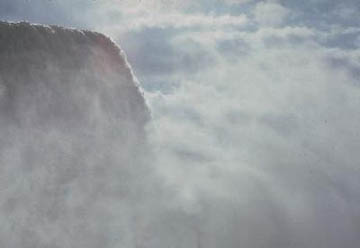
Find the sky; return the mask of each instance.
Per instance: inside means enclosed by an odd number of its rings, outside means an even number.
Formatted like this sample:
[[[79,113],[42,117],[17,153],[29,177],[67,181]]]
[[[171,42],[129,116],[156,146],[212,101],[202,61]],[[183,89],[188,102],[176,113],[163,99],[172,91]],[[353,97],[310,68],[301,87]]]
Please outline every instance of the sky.
[[[10,21],[27,21],[44,24],[54,24],[99,31],[109,36],[122,47],[141,86],[152,116],[147,128],[148,138],[155,155],[155,168],[167,187],[173,189],[177,196],[175,205],[186,213],[201,220],[205,247],[358,247],[360,242],[360,192],[360,153],[360,113],[358,108],[360,101],[360,1],[311,0],[305,1],[287,0],[197,0],[92,0],[0,0],[0,19]],[[172,215],[170,219],[180,223],[185,220]]]

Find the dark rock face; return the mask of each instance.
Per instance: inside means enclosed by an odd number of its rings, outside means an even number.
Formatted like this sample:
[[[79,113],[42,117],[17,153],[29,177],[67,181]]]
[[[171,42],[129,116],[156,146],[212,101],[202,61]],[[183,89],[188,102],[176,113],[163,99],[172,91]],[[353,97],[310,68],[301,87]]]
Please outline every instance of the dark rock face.
[[[132,242],[129,227],[131,217],[130,210],[134,205],[134,196],[138,195],[140,184],[136,179],[147,173],[143,162],[145,142],[144,128],[149,116],[145,103],[122,51],[108,38],[98,33],[68,29],[54,26],[31,25],[27,23],[12,24],[0,22],[0,223],[0,247],[88,247],[118,247]]]

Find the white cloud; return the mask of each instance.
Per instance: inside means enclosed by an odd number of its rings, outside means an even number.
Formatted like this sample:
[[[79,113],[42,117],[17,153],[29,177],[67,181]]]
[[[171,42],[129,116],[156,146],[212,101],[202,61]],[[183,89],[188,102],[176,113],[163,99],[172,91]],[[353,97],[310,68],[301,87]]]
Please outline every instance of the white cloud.
[[[279,26],[284,23],[285,19],[289,16],[290,12],[288,9],[279,4],[275,2],[259,2],[256,6],[254,10],[254,15],[255,19],[260,25],[267,26]]]
[[[360,139],[356,126],[360,119],[357,109],[360,89],[353,71],[360,68],[356,61],[360,58],[360,51],[347,52],[339,49],[329,49],[315,43],[316,30],[286,27],[282,28],[263,28],[254,33],[240,32],[228,36],[194,33],[181,34],[172,41],[174,46],[186,49],[189,40],[196,42],[213,55],[217,54],[217,63],[182,81],[178,89],[169,94],[146,94],[154,116],[152,125],[149,129],[151,141],[157,152],[159,173],[183,196],[182,204],[192,211],[203,211],[216,198],[224,204],[232,202],[237,210],[237,220],[250,216],[246,226],[236,226],[254,231],[240,239],[248,247],[258,246],[257,237],[263,235],[268,228],[278,230],[277,242],[284,242],[288,239],[295,243],[303,242],[308,247],[324,245],[328,247],[337,247],[339,243],[347,243],[348,236],[356,238],[356,230],[351,220],[354,216],[352,198],[360,185],[357,181],[357,162],[360,158],[355,151],[359,149]],[[222,37],[232,39],[242,37],[248,46],[248,54],[229,62],[216,49],[216,44]],[[338,223],[346,231],[338,232],[323,224],[324,220]],[[213,234],[220,243],[225,234],[210,231],[204,235],[204,240],[211,240]],[[282,45],[267,45],[269,35],[282,39]],[[263,242],[273,248],[271,237],[264,237]],[[332,237],[325,241],[319,237],[326,234]],[[306,233],[310,236],[304,241],[301,237]],[[271,211],[280,212],[276,218]],[[299,37],[304,40],[298,41],[292,37]],[[339,64],[338,60],[350,62]],[[349,196],[342,195],[343,189]],[[226,228],[232,225],[227,221]]]
[[[224,2],[228,4],[243,4],[255,1],[253,0],[221,0]]]
[[[175,28],[184,28],[182,27],[190,28],[206,28],[210,27],[215,28],[219,28],[229,26],[243,26],[247,23],[247,19],[245,15],[237,16],[226,15],[218,16],[213,16],[198,14],[194,15],[174,13],[175,14],[165,14],[160,16],[154,15],[150,15],[146,17],[136,19],[130,24],[130,28],[137,30],[138,29],[144,27],[155,27],[164,28],[168,27]]]
[[[244,15],[233,16],[231,15],[220,15],[220,16],[200,14],[185,14],[177,12],[158,14],[160,13],[142,12],[136,12],[138,13],[133,13],[127,16],[126,25],[122,23],[118,24],[109,24],[105,26],[105,29],[110,31],[113,30],[125,32],[130,32],[138,31],[145,28],[195,28],[206,29],[210,27],[214,29],[217,29],[229,27],[244,27],[248,22],[248,18]]]

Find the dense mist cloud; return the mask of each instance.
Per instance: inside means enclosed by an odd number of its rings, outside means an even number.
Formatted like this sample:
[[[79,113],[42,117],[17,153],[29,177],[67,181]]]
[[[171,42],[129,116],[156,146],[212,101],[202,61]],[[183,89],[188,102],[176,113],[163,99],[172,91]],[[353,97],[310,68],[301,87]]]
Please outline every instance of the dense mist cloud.
[[[147,145],[144,151],[151,158],[137,154],[135,158],[144,158],[146,163],[129,161],[132,166],[125,168],[133,176],[122,178],[128,186],[116,185],[130,201],[113,196],[103,205],[114,207],[109,213],[113,221],[92,219],[87,222],[98,223],[99,229],[110,223],[121,227],[112,234],[128,247],[314,247],[358,247],[360,243],[358,235],[360,228],[359,162],[360,135],[358,129],[360,122],[359,110],[360,34],[358,11],[360,7],[358,1],[313,0],[309,1],[238,1],[234,0],[212,1],[96,1],[88,4],[84,1],[59,3],[54,1],[50,11],[56,14],[48,17],[40,0],[31,2],[37,7],[21,13],[19,9],[23,7],[20,2],[2,3],[9,7],[3,19],[16,21],[24,18],[35,22],[67,24],[78,27],[88,27],[108,34],[122,45],[143,89],[151,114],[151,120],[146,124]],[[96,145],[93,151],[110,153],[108,139],[103,139],[104,146],[97,145],[98,135],[90,143]],[[94,102],[88,101],[90,115]],[[109,242],[107,247],[117,247],[117,243]],[[130,212],[133,218],[127,219],[123,215]],[[102,238],[101,244],[106,247],[106,238]],[[100,110],[98,115],[103,116],[106,111]],[[119,151],[126,147],[120,142]],[[57,149],[47,148],[49,154]],[[135,187],[136,193],[127,190]],[[76,125],[69,121],[68,127]],[[111,180],[117,181],[115,173]],[[112,161],[119,161],[116,155]]]

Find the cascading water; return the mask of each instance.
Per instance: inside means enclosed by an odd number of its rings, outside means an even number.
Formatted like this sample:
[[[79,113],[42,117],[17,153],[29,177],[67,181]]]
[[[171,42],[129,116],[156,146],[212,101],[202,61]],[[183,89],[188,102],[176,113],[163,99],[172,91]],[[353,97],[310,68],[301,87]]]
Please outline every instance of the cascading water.
[[[135,207],[142,182],[136,174],[144,174],[146,169],[141,160],[145,157],[144,127],[149,115],[139,88],[123,53],[110,39],[101,34],[87,31],[81,31],[52,26],[31,25],[27,23],[10,24],[0,22],[0,176],[0,247],[113,247],[131,243],[128,225],[132,217],[131,209]]]

